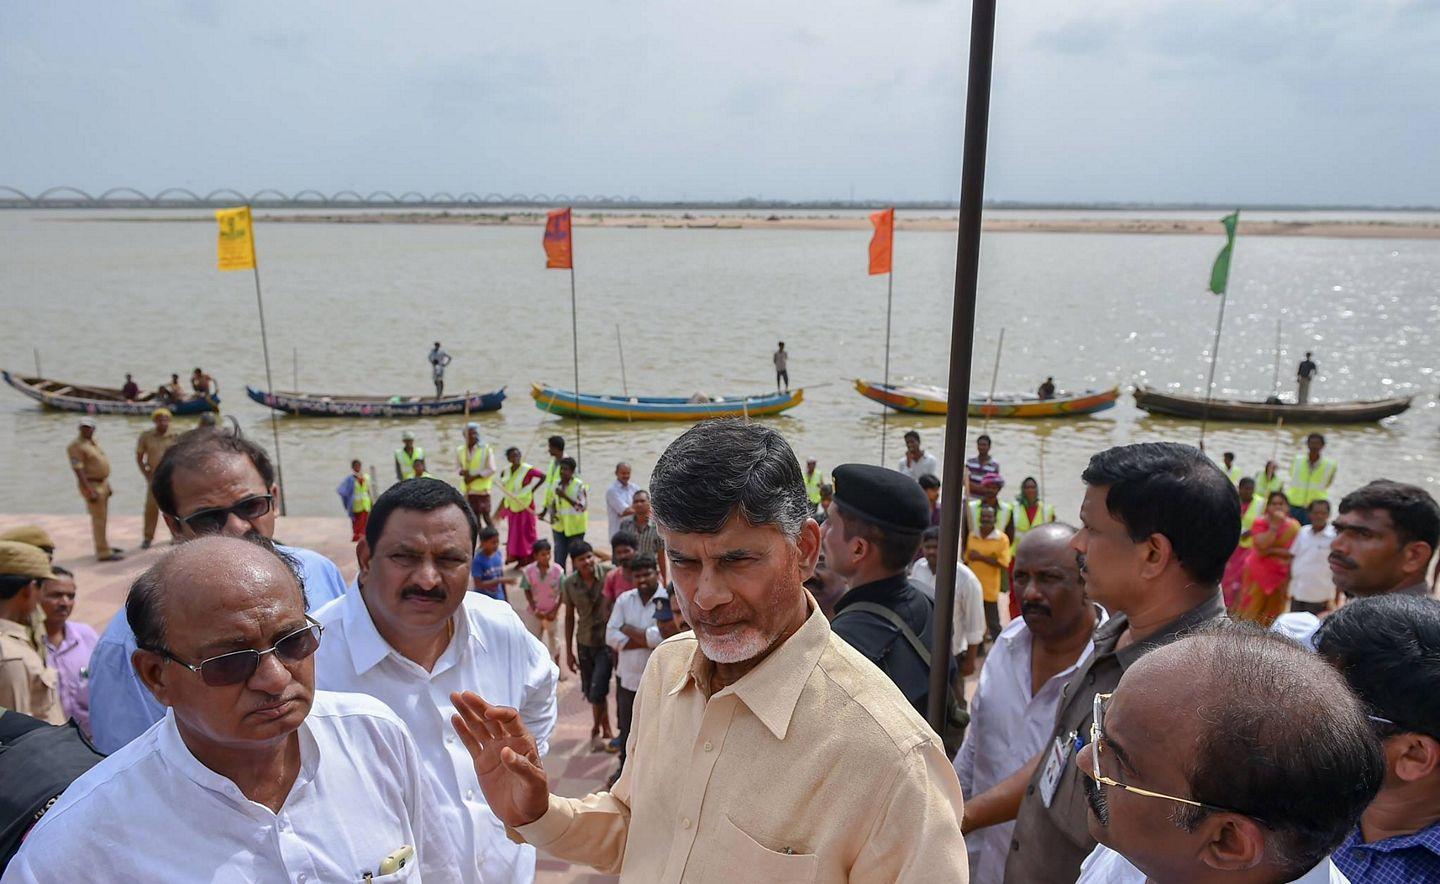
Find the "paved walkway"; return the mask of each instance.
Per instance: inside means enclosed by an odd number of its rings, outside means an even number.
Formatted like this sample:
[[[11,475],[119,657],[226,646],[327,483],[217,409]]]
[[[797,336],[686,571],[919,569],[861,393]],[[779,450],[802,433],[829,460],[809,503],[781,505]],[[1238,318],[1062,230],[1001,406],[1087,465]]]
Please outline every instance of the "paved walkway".
[[[123,561],[101,563],[94,559],[88,517],[69,515],[0,515],[0,532],[25,524],[36,524],[47,530],[56,544],[55,562],[75,573],[78,590],[74,617],[100,631],[122,607],[131,582],[169,547],[161,543],[144,552],[138,549],[143,523],[139,516],[111,516],[108,527],[110,542],[127,550]],[[617,763],[614,755],[589,752],[590,705],[579,696],[576,675],[565,673],[568,677],[560,685],[558,697],[559,717],[545,766],[551,777],[551,788],[556,794],[578,796],[601,790]],[[347,580],[353,579],[357,570],[348,520],[338,518],[279,518],[275,538],[284,543],[321,552],[337,563]],[[542,856],[537,862],[537,884],[560,884],[565,881],[593,884],[618,880]],[[157,536],[167,536],[162,522]]]

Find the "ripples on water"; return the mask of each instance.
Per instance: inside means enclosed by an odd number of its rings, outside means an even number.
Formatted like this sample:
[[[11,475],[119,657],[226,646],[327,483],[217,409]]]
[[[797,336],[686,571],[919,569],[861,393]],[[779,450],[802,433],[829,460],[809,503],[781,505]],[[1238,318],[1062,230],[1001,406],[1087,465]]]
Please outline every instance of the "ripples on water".
[[[582,388],[612,393],[623,388],[615,325],[623,329],[628,386],[633,394],[741,393],[772,388],[770,352],[785,339],[794,383],[809,387],[804,406],[771,421],[803,457],[816,455],[826,471],[838,462],[879,457],[879,408],[852,391],[850,378],[881,376],[886,281],[865,275],[867,231],[579,229],[576,234]],[[506,408],[479,418],[487,438],[542,460],[545,435],[574,428],[535,409],[528,393],[532,379],[571,386],[569,287],[564,271],[544,271],[539,228],[261,224],[257,233],[276,385],[291,388],[296,350],[300,388],[320,392],[420,393],[431,389],[425,353],[437,337],[454,357],[447,390],[508,388]],[[268,412],[244,398],[244,384],[265,385],[250,274],[215,272],[213,223],[75,223],[68,214],[0,212],[1,363],[28,374],[38,346],[46,375],[118,386],[128,370],[146,387],[201,364],[220,380],[225,403],[246,429],[270,447]],[[1327,430],[1344,490],[1380,474],[1436,487],[1440,445],[1434,395],[1440,311],[1440,242],[1245,237],[1242,225],[1216,382],[1217,394],[1260,398],[1271,392],[1276,318],[1283,321],[1282,389],[1290,390],[1300,353],[1313,348],[1322,373],[1313,393],[1319,399],[1417,394],[1415,408],[1386,424]],[[1218,302],[1204,290],[1219,239],[1201,236],[998,233],[984,238],[974,388],[988,388],[1000,327],[1007,328],[998,388],[1031,390],[1049,373],[1063,389],[1142,381],[1162,388],[1202,392]],[[1112,444],[1144,440],[1196,441],[1199,424],[1148,417],[1126,395],[1117,408],[1088,419],[1038,422],[993,421],[988,428],[1013,491],[1024,475],[1043,476],[1046,495],[1073,520],[1082,491],[1077,477],[1090,453]],[[357,455],[391,481],[390,452],[408,427],[446,468],[464,420],[362,421],[284,418],[280,420],[290,511],[302,515],[340,515],[334,488]],[[942,385],[946,381],[954,234],[902,231],[897,235],[892,377]],[[84,512],[64,459],[75,416],[43,412],[12,390],[0,391],[0,434],[9,438],[0,490],[5,511]],[[608,483],[615,460],[630,459],[641,483],[679,426],[589,423],[583,429],[584,474],[595,487]],[[1309,428],[1212,425],[1208,448],[1238,451],[1242,465],[1255,470],[1276,451],[1285,464]],[[131,453],[146,420],[106,417],[98,432],[114,468],[117,513],[141,512],[142,484]],[[918,427],[929,450],[941,455],[943,419],[890,415],[889,459],[897,459],[904,430]]]

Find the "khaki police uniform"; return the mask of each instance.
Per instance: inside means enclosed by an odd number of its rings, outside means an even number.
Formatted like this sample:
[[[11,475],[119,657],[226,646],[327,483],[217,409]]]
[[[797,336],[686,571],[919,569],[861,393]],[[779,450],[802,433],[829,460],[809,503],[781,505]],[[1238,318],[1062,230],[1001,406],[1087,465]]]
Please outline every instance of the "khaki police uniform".
[[[20,712],[53,724],[62,724],[66,721],[58,696],[59,675],[47,663],[36,647],[27,616],[24,624],[0,617],[0,707]],[[53,578],[47,555],[39,548],[12,541],[0,541],[0,574],[27,577],[37,580]]]
[[[95,440],[78,437],[66,448],[71,467],[79,472],[97,493],[96,499],[92,501],[84,493],[83,486],[80,490],[92,523],[92,532],[97,556],[103,559],[112,556],[112,549],[107,539],[108,500],[112,493],[108,480],[110,469],[108,458]]]
[[[179,434],[172,431],[161,434],[153,428],[139,434],[136,450],[137,458],[142,458],[144,465],[141,472],[147,474],[147,493],[144,507],[143,538],[147,542],[153,540],[159,518],[158,503],[148,488],[150,481],[165,452],[178,441]]]

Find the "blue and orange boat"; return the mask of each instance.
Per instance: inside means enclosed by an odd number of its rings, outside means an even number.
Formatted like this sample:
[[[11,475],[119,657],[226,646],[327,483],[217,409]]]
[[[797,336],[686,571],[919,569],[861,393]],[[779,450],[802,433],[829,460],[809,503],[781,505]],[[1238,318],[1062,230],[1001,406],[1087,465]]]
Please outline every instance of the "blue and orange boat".
[[[696,421],[713,418],[766,416],[778,414],[803,402],[804,388],[784,393],[769,393],[756,395],[711,397],[698,393],[689,397],[649,397],[576,393],[540,384],[532,384],[532,395],[539,410],[560,416],[607,420],[640,421]]]

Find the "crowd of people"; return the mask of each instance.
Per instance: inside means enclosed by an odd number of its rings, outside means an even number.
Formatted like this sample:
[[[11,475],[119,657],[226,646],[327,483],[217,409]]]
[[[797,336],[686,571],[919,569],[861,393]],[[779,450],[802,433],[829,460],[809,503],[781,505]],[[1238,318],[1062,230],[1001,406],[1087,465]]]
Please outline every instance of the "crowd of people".
[[[1271,465],[1252,474],[1178,443],[1110,447],[1089,459],[1075,522],[1060,518],[1028,475],[1013,498],[988,435],[967,461],[949,655],[931,660],[942,507],[939,463],[912,430],[895,466],[804,463],[774,429],[742,421],[706,421],[677,436],[641,488],[624,462],[603,494],[609,549],[588,542],[592,493],[557,435],[542,466],[510,447],[502,466],[477,424],[468,424],[450,476],[431,473],[412,433],[395,452],[396,482],[381,494],[358,460],[337,490],[351,524],[359,575],[348,585],[330,558],[276,541],[275,470],[265,449],[235,431],[203,428],[176,435],[162,414],[136,454],[156,508],[176,542],[139,577],[102,635],[69,620],[77,589],[43,530],[27,525],[0,538],[0,765],[26,765],[28,790],[0,798],[0,854],[4,882],[85,880],[104,868],[124,879],[533,881],[538,852],[633,880],[1382,882],[1440,879],[1440,607],[1427,580],[1440,536],[1440,508],[1424,488],[1380,478],[1343,489],[1316,433],[1283,479]],[[560,682],[574,677],[592,712],[589,751],[618,755],[606,789],[584,797],[550,794]],[[927,724],[933,666],[950,669],[939,731]],[[106,479],[80,443],[70,457],[84,495]],[[116,555],[97,534],[97,556]],[[91,420],[76,442],[94,443]]]

